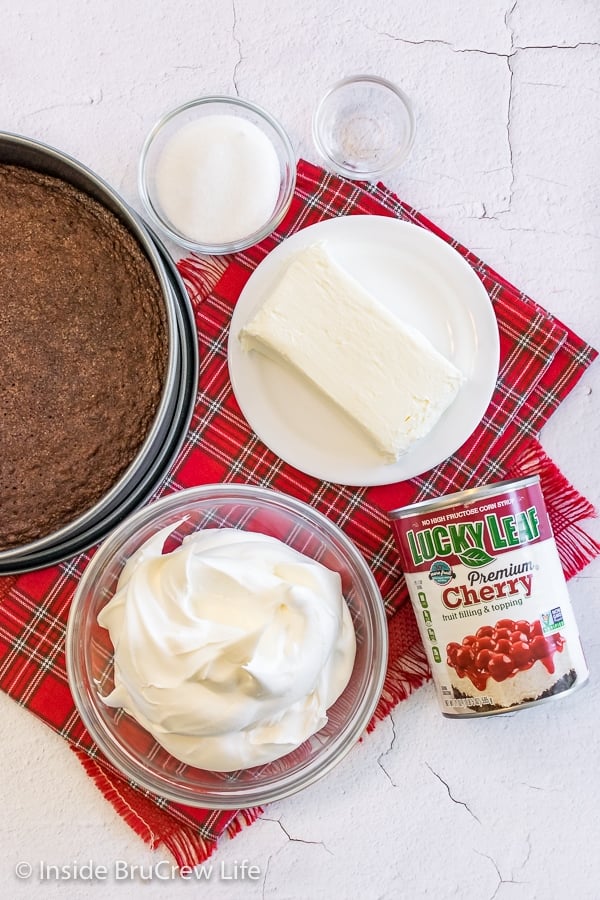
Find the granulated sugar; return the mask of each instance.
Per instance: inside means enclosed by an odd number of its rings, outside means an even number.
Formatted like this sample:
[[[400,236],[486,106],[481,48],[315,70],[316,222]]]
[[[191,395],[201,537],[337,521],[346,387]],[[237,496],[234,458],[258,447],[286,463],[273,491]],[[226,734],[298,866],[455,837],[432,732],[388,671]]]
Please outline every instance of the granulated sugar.
[[[233,115],[216,114],[203,117],[182,127],[168,142],[158,162],[156,174],[157,195],[164,214],[176,231],[191,240],[204,244],[220,244],[232,242],[255,232],[268,220],[276,205],[280,186],[280,169],[277,154],[272,143],[255,124]]]

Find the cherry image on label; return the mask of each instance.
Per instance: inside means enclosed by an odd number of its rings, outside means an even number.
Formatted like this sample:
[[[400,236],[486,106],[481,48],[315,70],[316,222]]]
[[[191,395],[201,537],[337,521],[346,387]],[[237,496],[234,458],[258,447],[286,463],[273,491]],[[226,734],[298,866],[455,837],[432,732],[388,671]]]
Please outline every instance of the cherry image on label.
[[[502,682],[531,668],[539,659],[550,675],[555,672],[554,653],[563,651],[565,642],[560,633],[544,637],[540,621],[501,619],[493,626],[489,625],[481,626],[474,635],[468,635],[463,638],[462,643],[452,642],[447,645],[447,665],[455,669],[459,678],[468,677],[477,690],[485,691],[489,677],[497,682]]]

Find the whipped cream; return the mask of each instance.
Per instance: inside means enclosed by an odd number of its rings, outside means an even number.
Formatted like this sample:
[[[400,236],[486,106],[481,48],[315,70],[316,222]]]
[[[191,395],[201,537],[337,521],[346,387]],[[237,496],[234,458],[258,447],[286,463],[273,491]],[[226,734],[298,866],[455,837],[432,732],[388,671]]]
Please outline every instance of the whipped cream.
[[[188,535],[177,549],[163,555],[164,543],[180,522],[158,532],[126,563],[114,595],[98,616],[99,624],[108,630],[114,649],[114,689],[103,701],[111,707],[122,707],[174,757],[196,767],[218,771],[231,771],[270,762],[292,751],[327,723],[327,711],[346,687],[352,671],[356,649],[354,627],[342,593],[340,575],[271,536],[232,529],[209,529]]]

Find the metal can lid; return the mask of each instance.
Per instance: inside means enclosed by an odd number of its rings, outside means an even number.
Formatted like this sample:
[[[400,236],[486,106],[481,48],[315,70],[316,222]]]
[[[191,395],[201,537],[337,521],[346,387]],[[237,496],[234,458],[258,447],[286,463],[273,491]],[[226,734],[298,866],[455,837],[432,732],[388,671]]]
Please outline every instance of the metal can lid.
[[[458,504],[467,504],[511,490],[527,487],[540,482],[538,474],[518,479],[510,479],[470,488],[457,492],[425,500],[392,510],[388,514],[391,519],[400,519],[417,513],[443,509]]]

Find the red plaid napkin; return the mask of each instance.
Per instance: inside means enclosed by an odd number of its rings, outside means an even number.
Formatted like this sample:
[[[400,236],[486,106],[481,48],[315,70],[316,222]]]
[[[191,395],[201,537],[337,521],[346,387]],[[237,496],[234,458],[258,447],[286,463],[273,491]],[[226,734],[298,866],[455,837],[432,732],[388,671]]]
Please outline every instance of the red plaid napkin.
[[[200,483],[236,481],[256,483],[283,491],[310,503],[338,524],[363,552],[379,584],[389,617],[390,665],[376,720],[430,676],[405,586],[386,511],[402,504],[491,481],[539,472],[566,575],[571,577],[600,552],[600,547],[579,527],[579,521],[594,514],[593,507],[570,486],[534,438],[597,354],[589,345],[383,187],[348,182],[301,161],[295,195],[289,214],[275,234],[247,252],[220,259],[187,258],[179,264],[194,306],[199,335],[201,368],[196,408],[183,450],[155,496]],[[284,463],[265,447],[244,421],[232,393],[227,370],[227,334],[233,306],[252,271],[273,247],[292,232],[325,218],[353,214],[390,215],[416,223],[448,240],[474,267],[492,298],[500,330],[501,360],[497,388],[481,425],[456,454],[432,470],[408,482],[381,487],[357,489],[319,481]],[[64,645],[66,618],[75,586],[92,553],[86,553],[63,564],[15,577],[0,579],[0,687],[67,738],[106,797],[138,833],[154,847],[164,842],[180,864],[193,865],[209,856],[223,832],[233,834],[261,812],[257,809],[235,812],[192,809],[155,797],[124,781],[97,750],[76,713],[66,680]]]

